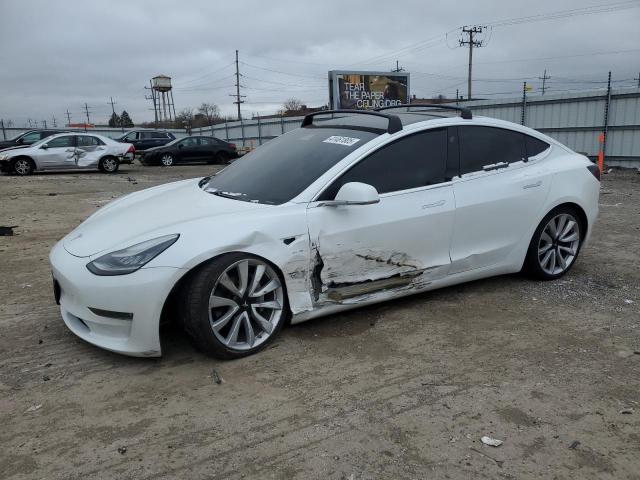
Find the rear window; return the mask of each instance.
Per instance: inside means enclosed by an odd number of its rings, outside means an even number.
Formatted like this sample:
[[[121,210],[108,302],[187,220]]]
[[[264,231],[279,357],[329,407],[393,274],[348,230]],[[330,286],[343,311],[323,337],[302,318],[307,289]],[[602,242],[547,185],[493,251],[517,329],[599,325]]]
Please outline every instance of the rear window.
[[[272,204],[280,204],[290,200],[300,193],[324,173],[352,152],[378,135],[371,132],[339,128],[316,128],[312,127],[293,130],[272,140],[239,159],[216,175],[206,184],[205,189],[217,191],[227,196],[241,200]]]
[[[528,158],[533,157],[547,150],[550,146],[549,144],[543,141],[533,137],[525,135],[526,149]]]

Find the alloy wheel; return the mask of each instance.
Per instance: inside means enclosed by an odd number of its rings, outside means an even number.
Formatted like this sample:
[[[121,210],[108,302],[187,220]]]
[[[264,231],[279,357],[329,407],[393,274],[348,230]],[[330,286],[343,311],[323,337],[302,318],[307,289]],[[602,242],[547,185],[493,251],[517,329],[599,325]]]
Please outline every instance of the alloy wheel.
[[[112,172],[116,170],[117,164],[116,160],[115,160],[111,158],[107,158],[103,160],[103,166],[104,170],[108,172]]]
[[[27,175],[29,172],[30,174],[31,166],[28,160],[24,159],[20,159],[15,162],[14,166],[15,172],[21,175]]]
[[[576,219],[570,214],[566,213],[562,213],[551,218],[543,230],[538,245],[538,261],[541,268],[544,272],[550,275],[559,275],[568,269],[575,259],[577,255],[580,242],[580,234],[579,225]]]
[[[166,154],[161,157],[161,163],[165,166],[169,166],[173,165],[174,160],[172,156],[168,154]]]
[[[277,274],[271,266],[257,259],[244,259],[230,265],[220,276],[210,294],[209,301],[209,317],[210,325],[217,339],[229,348],[237,350],[249,350],[257,347],[268,339],[284,317],[284,290]]]

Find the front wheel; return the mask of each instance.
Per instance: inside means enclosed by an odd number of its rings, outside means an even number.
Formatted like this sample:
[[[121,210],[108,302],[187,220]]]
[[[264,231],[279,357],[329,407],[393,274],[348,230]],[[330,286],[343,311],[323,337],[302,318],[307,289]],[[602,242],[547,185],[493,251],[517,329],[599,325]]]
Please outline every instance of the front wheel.
[[[32,174],[34,170],[34,165],[32,161],[28,158],[17,158],[13,163],[13,171],[15,174],[23,176]]]
[[[119,160],[113,157],[106,157],[101,159],[99,163],[99,170],[106,173],[116,173],[119,168]]]
[[[288,313],[284,284],[280,276],[272,266],[260,258],[245,254],[236,253],[222,256],[206,264],[198,270],[183,289],[182,298],[183,305],[182,312],[185,329],[199,348],[206,353],[217,358],[226,359],[238,358],[253,354],[262,349],[276,336],[284,324]]]
[[[570,207],[559,207],[548,214],[542,221],[535,232],[528,251],[526,261],[527,270],[538,279],[551,280],[559,278],[568,272],[573,265],[579,253],[583,237],[582,227],[574,209]]]

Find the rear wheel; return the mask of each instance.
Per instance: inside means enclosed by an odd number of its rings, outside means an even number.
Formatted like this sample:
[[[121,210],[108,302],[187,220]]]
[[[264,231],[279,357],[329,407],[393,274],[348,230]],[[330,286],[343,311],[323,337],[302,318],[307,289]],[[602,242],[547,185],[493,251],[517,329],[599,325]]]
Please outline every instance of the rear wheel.
[[[15,159],[13,162],[13,171],[15,174],[23,176],[32,174],[35,169],[35,167],[32,160],[25,157]]]
[[[99,170],[106,173],[115,173],[118,171],[120,162],[117,158],[113,157],[105,157],[100,160],[99,165]]]
[[[166,153],[168,154],[163,154],[161,157],[161,161],[162,165],[167,167],[169,166],[173,166],[175,162],[173,155]]]
[[[573,265],[579,253],[583,237],[582,226],[575,210],[569,206],[556,208],[544,218],[536,230],[527,253],[526,266],[528,271],[536,277],[545,280],[551,280],[559,278],[569,271]]]
[[[245,254],[236,253],[223,256],[214,260],[200,268],[183,290],[182,301],[183,322],[186,330],[198,347],[206,353],[221,359],[229,359],[238,358],[252,354],[264,348],[278,333],[285,322],[288,310],[286,303],[284,284],[278,272],[269,264],[260,258]]]
[[[228,153],[223,151],[221,151],[216,154],[216,163],[221,164],[226,164],[230,162],[230,157]]]

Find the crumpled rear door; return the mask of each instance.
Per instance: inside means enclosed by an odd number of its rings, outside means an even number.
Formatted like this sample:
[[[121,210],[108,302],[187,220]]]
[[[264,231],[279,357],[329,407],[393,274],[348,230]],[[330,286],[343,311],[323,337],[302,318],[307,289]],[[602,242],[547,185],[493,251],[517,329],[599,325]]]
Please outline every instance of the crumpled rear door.
[[[97,167],[100,159],[106,152],[106,146],[96,137],[85,135],[77,136],[77,144],[75,154],[75,162],[77,168]]]

